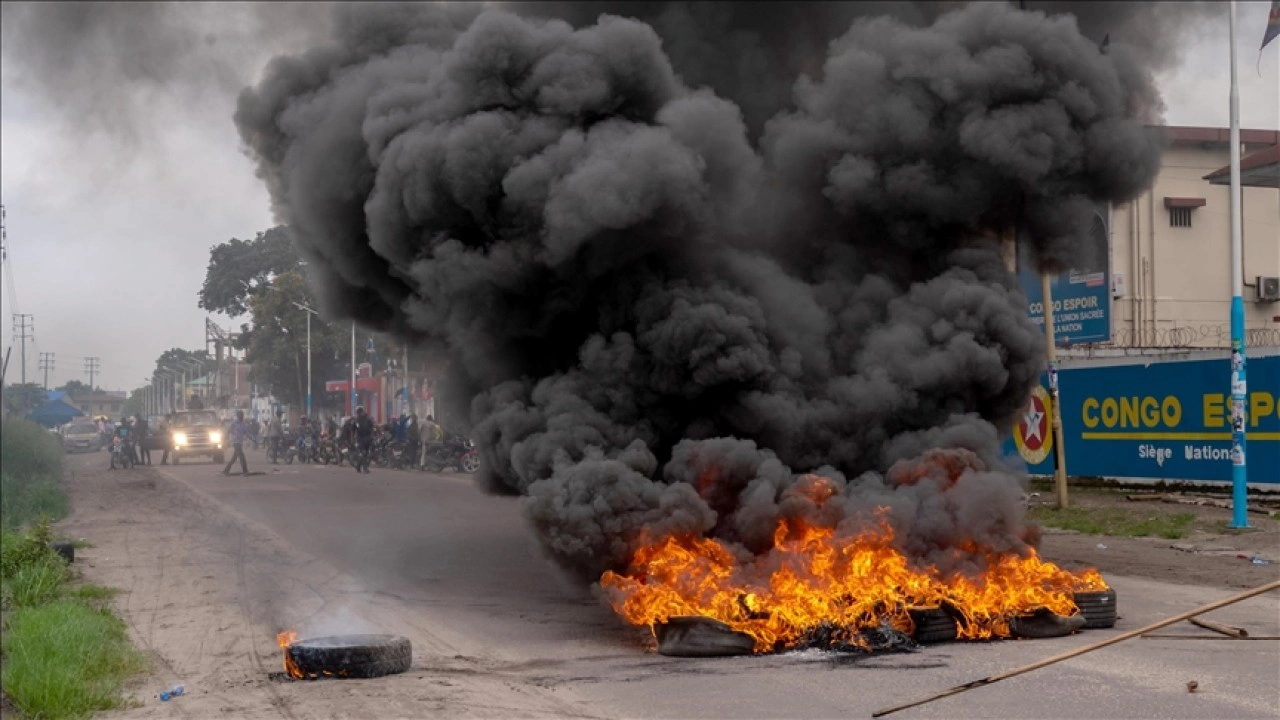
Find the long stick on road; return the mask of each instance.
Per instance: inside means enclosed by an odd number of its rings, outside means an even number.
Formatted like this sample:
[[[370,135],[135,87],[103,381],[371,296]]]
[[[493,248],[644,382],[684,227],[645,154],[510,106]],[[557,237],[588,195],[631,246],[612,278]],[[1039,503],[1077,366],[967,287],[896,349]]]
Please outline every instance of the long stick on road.
[[[1180,614],[1120,635],[992,676],[961,685],[921,699],[899,705],[881,709],[872,714],[873,719],[979,687],[987,685],[1111,645],[1121,642],[1213,610],[1280,588],[1280,579],[1264,585]]]

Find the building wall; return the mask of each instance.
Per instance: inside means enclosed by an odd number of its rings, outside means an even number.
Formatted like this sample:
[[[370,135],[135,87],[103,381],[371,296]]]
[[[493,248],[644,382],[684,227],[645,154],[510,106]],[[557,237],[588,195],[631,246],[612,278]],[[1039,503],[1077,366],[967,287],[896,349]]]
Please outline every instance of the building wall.
[[[1231,289],[1229,187],[1210,184],[1201,178],[1229,163],[1228,146],[1175,143],[1167,152],[1153,188],[1131,203],[1112,208],[1112,271],[1123,276],[1126,293],[1113,299],[1112,322],[1113,344],[1122,347],[1225,347],[1229,346]],[[1256,303],[1252,286],[1257,276],[1280,276],[1280,190],[1248,187],[1243,188],[1244,293],[1246,328],[1251,346],[1280,346],[1280,303]],[[1206,204],[1191,211],[1191,227],[1173,227],[1163,200],[1167,197],[1204,198]],[[1246,155],[1265,146],[1246,146]]]

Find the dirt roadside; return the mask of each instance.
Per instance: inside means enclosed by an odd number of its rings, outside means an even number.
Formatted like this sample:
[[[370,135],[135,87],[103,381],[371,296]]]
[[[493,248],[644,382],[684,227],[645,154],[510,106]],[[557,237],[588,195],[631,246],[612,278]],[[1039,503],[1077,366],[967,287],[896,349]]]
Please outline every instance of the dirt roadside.
[[[465,638],[455,637],[420,608],[408,608],[395,598],[368,593],[353,579],[295,549],[259,525],[153,468],[109,472],[100,454],[68,457],[67,484],[72,514],[57,526],[57,532],[94,544],[77,551],[76,563],[88,581],[120,589],[114,605],[128,624],[133,642],[151,657],[154,672],[131,690],[138,706],[107,716],[127,718],[228,716],[240,718],[376,717],[399,718],[445,715],[449,717],[592,717],[585,704],[564,687],[552,692],[509,674],[494,671],[505,660],[471,652]],[[408,636],[413,645],[413,665],[407,674],[362,681],[294,682],[269,679],[270,674],[283,668],[274,633],[317,617],[359,617],[347,628],[323,628],[320,632],[393,632]],[[187,695],[168,702],[159,701],[160,690],[183,683]]]
[[[1097,567],[1103,574],[1145,578],[1180,584],[1229,589],[1257,587],[1280,577],[1280,520],[1252,513],[1248,515],[1250,529],[1237,531],[1226,529],[1232,512],[1225,508],[1174,503],[1127,500],[1129,494],[1146,494],[1141,491],[1120,491],[1108,489],[1072,488],[1069,498],[1072,507],[1123,513],[1139,516],[1194,515],[1185,537],[1170,539],[1155,537],[1117,537],[1106,535],[1091,535],[1045,527],[1040,549],[1042,556],[1066,568]],[[1037,498],[1032,498],[1032,506],[1055,504],[1051,493],[1043,493]],[[1267,564],[1253,564],[1252,557],[1263,559]]]

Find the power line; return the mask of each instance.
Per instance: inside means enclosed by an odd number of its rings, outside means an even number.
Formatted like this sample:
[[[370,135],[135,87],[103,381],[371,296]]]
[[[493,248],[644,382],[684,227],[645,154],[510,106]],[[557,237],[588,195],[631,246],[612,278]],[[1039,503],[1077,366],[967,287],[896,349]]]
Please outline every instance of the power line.
[[[54,369],[55,361],[55,353],[51,352],[41,352],[39,355],[39,368],[44,371],[44,389],[48,391],[48,374],[50,370]]]
[[[96,357],[85,357],[85,372],[89,377],[89,388],[90,392],[94,392],[94,377],[100,370],[100,358]]]

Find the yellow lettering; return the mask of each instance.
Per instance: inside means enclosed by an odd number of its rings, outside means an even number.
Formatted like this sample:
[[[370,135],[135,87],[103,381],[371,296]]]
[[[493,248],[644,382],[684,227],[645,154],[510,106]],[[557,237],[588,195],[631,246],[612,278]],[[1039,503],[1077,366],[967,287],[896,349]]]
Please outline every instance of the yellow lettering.
[[[1108,428],[1114,428],[1117,424],[1119,413],[1119,408],[1115,398],[1106,398],[1102,403],[1101,407],[1103,424]]]
[[[1249,408],[1250,425],[1256,428],[1263,418],[1269,417],[1275,409],[1276,405],[1274,397],[1269,393],[1262,391],[1250,393]]]
[[[1096,415],[1099,404],[1096,398],[1090,397],[1086,398],[1082,406],[1082,417],[1084,425],[1088,428],[1095,428],[1098,423],[1098,419]]]
[[[1122,427],[1138,427],[1138,411],[1139,403],[1137,397],[1126,397],[1120,399],[1120,415]]]
[[[1143,425],[1149,428],[1157,426],[1160,421],[1159,404],[1155,398],[1148,396],[1141,399],[1141,416]]]
[[[1182,411],[1179,400],[1174,396],[1166,396],[1161,406],[1161,412],[1165,425],[1170,428],[1178,427],[1181,419]]]
[[[1220,393],[1215,394],[1206,394],[1203,398],[1203,414],[1205,427],[1221,427],[1225,425],[1224,412],[1224,395]]]

